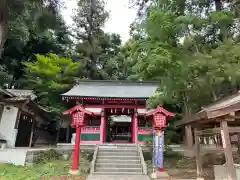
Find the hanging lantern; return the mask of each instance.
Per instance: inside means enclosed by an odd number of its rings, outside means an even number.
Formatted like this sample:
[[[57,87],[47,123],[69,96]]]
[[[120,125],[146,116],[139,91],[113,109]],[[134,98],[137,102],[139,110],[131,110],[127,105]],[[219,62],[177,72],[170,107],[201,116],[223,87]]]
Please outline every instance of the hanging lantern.
[[[72,125],[73,127],[77,126],[80,127],[84,126],[84,117],[85,113],[83,112],[76,112],[72,114],[72,121],[73,119]]]
[[[158,114],[155,114],[153,118],[154,122],[154,129],[162,129],[166,127],[166,116],[161,113],[156,113]]]

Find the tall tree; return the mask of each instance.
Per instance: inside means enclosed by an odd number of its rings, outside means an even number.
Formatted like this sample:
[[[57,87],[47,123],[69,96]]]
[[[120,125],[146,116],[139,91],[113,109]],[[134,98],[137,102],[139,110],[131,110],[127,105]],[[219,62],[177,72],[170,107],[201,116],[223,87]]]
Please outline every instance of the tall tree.
[[[69,45],[72,44],[69,38],[69,33],[64,21],[58,11],[53,12],[49,6],[49,12],[51,11],[53,13],[47,14],[47,9],[39,15],[36,11],[36,5],[38,4],[31,3],[27,1],[23,3],[16,1],[12,2],[8,2],[9,10],[8,27],[9,25],[8,37],[7,35],[4,51],[2,55],[2,59],[0,63],[4,67],[0,70],[6,74],[2,76],[7,77],[6,73],[10,75],[11,78],[1,78],[1,85],[7,81],[10,87],[23,75],[23,62],[28,61],[34,61],[35,59],[34,54],[38,53],[41,54],[56,53],[60,55],[65,55]]]
[[[37,22],[37,24],[40,27],[50,26],[54,24],[55,23],[51,23],[55,20],[55,15],[58,11],[57,10],[60,4],[60,0],[29,0],[25,1],[17,0],[1,0],[0,5],[0,56],[1,58],[1,52],[3,51],[3,47],[7,36],[7,31],[9,22],[8,15],[10,11],[16,15],[20,16],[24,15],[22,14],[25,9],[26,4],[31,4],[32,9],[31,14],[32,20]]]
[[[7,31],[7,27],[8,29],[7,24],[8,15],[7,6],[7,0],[2,0],[0,3],[0,56],[1,58],[1,54],[3,50],[3,46],[5,42]]]
[[[88,77],[92,79],[103,79],[103,78],[100,72],[101,66],[100,60],[100,56],[103,52],[103,46],[108,42],[109,38],[105,34],[103,30],[103,26],[107,19],[109,14],[105,9],[105,5],[104,1],[100,0],[78,0],[78,6],[76,10],[75,14],[73,18],[75,25],[75,32],[78,43],[76,47],[77,52],[82,55],[82,60],[85,62],[87,71]]]

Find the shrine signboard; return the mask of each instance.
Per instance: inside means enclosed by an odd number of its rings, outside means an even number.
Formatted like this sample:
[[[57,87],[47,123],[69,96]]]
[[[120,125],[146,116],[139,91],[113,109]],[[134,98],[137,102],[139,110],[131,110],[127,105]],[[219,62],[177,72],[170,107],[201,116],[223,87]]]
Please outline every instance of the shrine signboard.
[[[160,113],[156,114],[154,116],[154,125],[155,129],[161,129],[166,127],[166,115],[164,115]]]
[[[73,112],[72,119],[73,119],[72,126],[84,126],[84,117],[85,113],[83,112],[75,112],[74,114]]]

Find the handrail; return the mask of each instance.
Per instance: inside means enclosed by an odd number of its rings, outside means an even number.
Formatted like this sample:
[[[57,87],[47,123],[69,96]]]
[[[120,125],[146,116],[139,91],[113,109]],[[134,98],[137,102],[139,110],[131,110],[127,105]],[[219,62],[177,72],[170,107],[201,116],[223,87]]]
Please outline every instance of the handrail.
[[[90,174],[94,173],[95,171],[95,164],[98,152],[99,147],[98,144],[95,148],[92,161],[91,162]]]
[[[144,159],[141,146],[139,144],[138,146],[138,150],[140,157],[141,164],[142,166],[143,174],[147,175],[147,166]]]

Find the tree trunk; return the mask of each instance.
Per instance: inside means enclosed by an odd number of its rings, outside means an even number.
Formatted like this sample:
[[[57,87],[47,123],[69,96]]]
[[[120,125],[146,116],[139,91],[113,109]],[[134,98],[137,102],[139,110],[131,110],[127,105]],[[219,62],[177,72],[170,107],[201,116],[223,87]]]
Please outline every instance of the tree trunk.
[[[185,5],[186,1],[187,0],[178,0],[177,3],[177,14],[180,16],[184,15],[185,9],[186,3]]]
[[[228,35],[227,28],[225,24],[224,23],[220,23],[220,40],[223,41],[225,40],[223,39],[226,39]],[[220,11],[218,12],[222,11],[222,5],[223,7],[222,2],[221,0],[214,0],[215,5],[216,9],[216,11]]]
[[[212,90],[212,92],[213,100],[216,101],[218,99],[216,94],[214,90]]]
[[[3,51],[3,47],[6,39],[8,24],[8,15],[7,0],[1,0],[0,3],[0,57],[1,59],[1,55]]]
[[[182,93],[183,103],[184,108],[183,112],[184,110],[184,115],[187,116],[189,116],[191,114],[190,109],[189,107],[188,109],[188,102],[187,98],[185,94],[185,92]]]
[[[221,11],[222,9],[222,5],[221,0],[214,0],[215,5],[216,9],[216,11]]]

